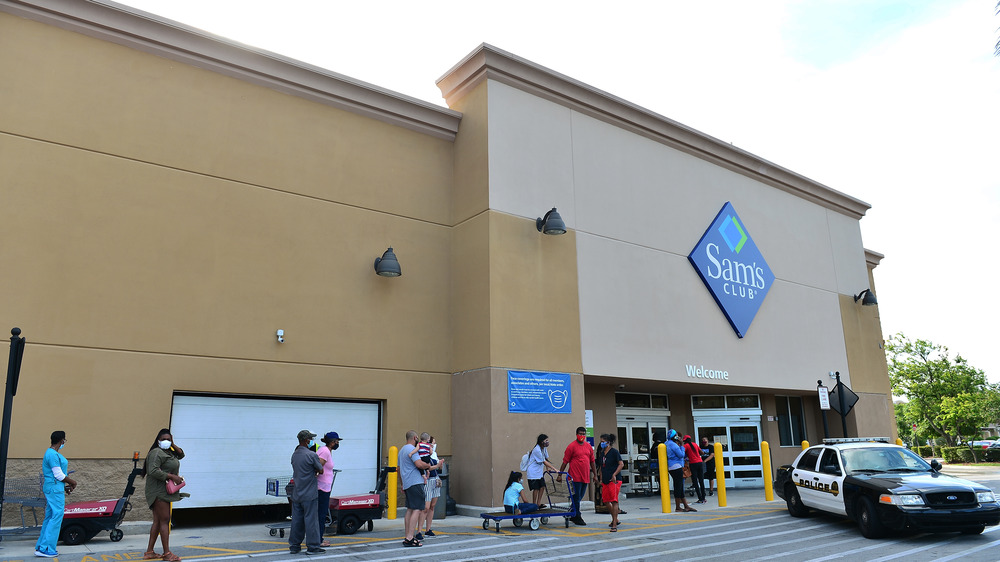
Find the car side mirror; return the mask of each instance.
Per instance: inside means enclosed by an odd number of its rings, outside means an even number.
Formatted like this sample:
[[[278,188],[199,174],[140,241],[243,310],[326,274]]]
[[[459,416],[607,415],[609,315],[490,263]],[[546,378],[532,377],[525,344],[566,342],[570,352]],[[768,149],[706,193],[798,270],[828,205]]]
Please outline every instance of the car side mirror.
[[[942,465],[939,463],[937,459],[932,459],[931,463],[930,464],[932,470],[939,473],[942,468]]]
[[[841,472],[836,465],[826,465],[821,468],[823,473],[835,475],[840,476]]]

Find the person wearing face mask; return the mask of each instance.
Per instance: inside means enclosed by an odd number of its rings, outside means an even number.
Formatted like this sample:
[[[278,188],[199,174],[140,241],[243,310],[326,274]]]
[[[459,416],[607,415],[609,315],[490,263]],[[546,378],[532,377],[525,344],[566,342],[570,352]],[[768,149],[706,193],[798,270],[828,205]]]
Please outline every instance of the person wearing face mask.
[[[55,558],[58,554],[56,547],[61,529],[65,506],[65,494],[73,491],[77,484],[75,480],[68,477],[68,461],[59,451],[66,445],[66,435],[64,431],[54,431],[50,437],[51,446],[44,453],[42,465],[43,484],[42,488],[46,501],[45,515],[38,540],[36,544],[34,554],[38,557]]]
[[[334,477],[333,472],[334,464],[331,451],[339,449],[340,438],[338,433],[332,431],[325,434],[322,439],[323,445],[318,447],[317,454],[323,462],[323,472],[317,476],[318,496],[318,507],[317,511],[321,542],[320,546],[325,548],[332,545],[322,538],[326,529],[326,521],[329,510],[329,503]]]
[[[616,438],[614,434],[603,434],[600,445],[602,451],[601,472],[601,493],[602,501],[608,505],[612,520],[610,526],[610,532],[616,532],[619,524],[619,495],[621,484],[618,477],[624,465],[622,457],[614,445]]]
[[[541,434],[537,437],[536,444],[529,454],[529,462],[526,474],[529,489],[532,493],[532,503],[538,505],[540,510],[546,507],[541,501],[546,489],[544,474],[546,470],[555,472],[556,468],[548,461],[549,457],[548,449],[549,445],[549,437],[545,434]]]
[[[153,520],[147,550],[144,554],[143,560],[162,559],[166,562],[180,562],[180,558],[171,552],[169,546],[169,533],[171,513],[171,503],[180,500],[189,494],[182,494],[178,491],[172,494],[167,492],[166,481],[181,484],[183,479],[179,474],[180,461],[184,456],[183,450],[174,443],[169,428],[164,428],[158,432],[147,456],[141,475],[145,480],[145,493],[147,502],[153,515]],[[159,536],[164,553],[159,554],[154,551],[155,543]]]
[[[667,448],[668,471],[672,480],[673,493],[677,512],[696,512],[697,510],[689,506],[684,494],[684,482],[683,469],[686,456],[683,449],[677,442],[681,440],[678,433],[674,428],[668,431],[666,444]]]
[[[308,554],[321,554],[327,551],[321,547],[322,536],[317,520],[318,491],[317,476],[324,471],[324,461],[311,448],[315,443],[316,434],[304,429],[296,435],[298,443],[291,457],[292,474],[294,483],[290,496],[292,503],[292,520],[289,536],[289,550],[292,555],[301,552],[301,543],[305,540]]]
[[[586,428],[579,426],[576,430],[576,440],[567,446],[559,472],[563,472],[569,464],[569,476],[572,481],[572,510],[576,515],[570,519],[577,525],[587,525],[580,514],[580,502],[587,489],[587,487],[596,471],[595,459],[593,447],[586,440]],[[557,483],[562,481],[561,473],[557,478]]]

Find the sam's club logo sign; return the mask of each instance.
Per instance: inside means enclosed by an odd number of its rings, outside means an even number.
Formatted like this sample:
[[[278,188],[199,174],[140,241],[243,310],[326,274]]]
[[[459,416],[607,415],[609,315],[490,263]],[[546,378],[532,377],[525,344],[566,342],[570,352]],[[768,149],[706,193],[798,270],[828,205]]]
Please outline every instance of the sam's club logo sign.
[[[727,202],[689,255],[689,259],[739,337],[744,338],[774,280],[774,276],[750,235],[748,230],[731,204]]]

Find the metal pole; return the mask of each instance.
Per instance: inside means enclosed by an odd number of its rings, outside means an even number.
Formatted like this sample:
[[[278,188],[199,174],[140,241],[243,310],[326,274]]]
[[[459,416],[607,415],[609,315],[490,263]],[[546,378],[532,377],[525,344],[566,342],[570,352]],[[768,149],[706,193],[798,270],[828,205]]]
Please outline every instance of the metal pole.
[[[824,433],[824,438],[829,438],[829,432],[827,415],[827,411],[821,408],[822,418]],[[819,387],[824,387],[822,379],[817,381]]]
[[[844,388],[840,378],[840,374],[838,370],[835,374],[837,384],[840,412],[842,417],[843,437],[848,438],[848,433],[846,420]]]
[[[2,429],[0,429],[0,521],[2,521],[2,510],[5,494],[5,485],[9,443],[12,406],[13,398],[16,393],[17,383],[24,346],[24,338],[19,337],[21,332],[20,328],[14,327],[11,331],[11,342],[6,383],[2,422]]]

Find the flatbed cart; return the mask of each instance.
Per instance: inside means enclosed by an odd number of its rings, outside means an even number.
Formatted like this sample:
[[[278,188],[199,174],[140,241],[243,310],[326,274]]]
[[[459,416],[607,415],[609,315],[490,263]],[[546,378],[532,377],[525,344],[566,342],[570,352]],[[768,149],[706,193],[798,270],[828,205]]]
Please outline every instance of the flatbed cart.
[[[327,518],[327,528],[336,534],[351,535],[357,532],[364,523],[370,533],[373,529],[373,519],[382,519],[387,507],[386,487],[388,474],[396,471],[396,467],[384,466],[380,469],[375,489],[366,494],[356,494],[344,496],[331,496],[329,504],[329,510]]]
[[[543,477],[547,480],[546,484],[547,508],[524,514],[518,513],[512,514],[505,511],[495,512],[486,512],[479,514],[483,519],[482,529],[488,530],[491,520],[495,525],[495,530],[499,534],[502,520],[511,520],[515,527],[522,527],[524,519],[528,519],[530,530],[538,530],[543,525],[547,525],[551,517],[563,517],[565,525],[568,529],[571,518],[579,516],[579,512],[572,509],[573,492],[572,481],[568,473],[562,472],[548,471]],[[559,475],[564,475],[566,480],[565,485],[567,493],[563,494],[554,478]],[[552,500],[565,500],[566,506],[559,505]]]
[[[116,542],[122,540],[124,533],[119,527],[128,511],[132,509],[130,498],[135,492],[135,478],[143,471],[139,464],[145,460],[139,458],[139,453],[135,452],[132,459],[133,468],[129,476],[122,497],[115,499],[73,503],[65,505],[64,516],[60,532],[60,539],[67,545],[76,545],[86,542],[102,531],[107,530],[111,541]]]

